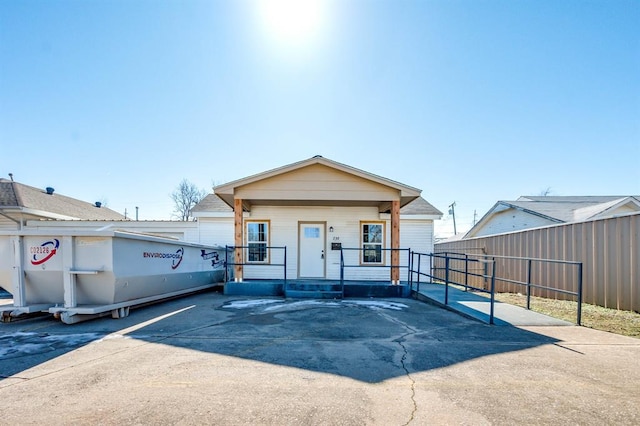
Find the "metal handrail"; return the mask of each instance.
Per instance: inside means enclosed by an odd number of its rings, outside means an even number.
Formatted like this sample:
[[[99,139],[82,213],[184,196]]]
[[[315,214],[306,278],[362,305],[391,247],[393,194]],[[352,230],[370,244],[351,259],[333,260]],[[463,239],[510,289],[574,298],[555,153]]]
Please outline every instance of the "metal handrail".
[[[443,275],[438,275],[438,271],[445,270],[445,282],[450,282],[449,275],[453,272],[464,274],[465,283],[453,283],[465,287],[465,292],[470,288],[484,292],[490,292],[493,299],[496,282],[503,282],[526,287],[526,308],[530,310],[531,289],[539,289],[562,294],[577,296],[577,312],[576,324],[581,325],[583,291],[583,262],[554,259],[532,258],[511,256],[464,253],[453,253],[445,251],[436,253],[412,253],[413,256],[418,255],[418,271],[412,270],[412,274],[418,274],[418,283],[421,276],[427,276],[432,279],[441,280]],[[575,266],[577,270],[577,290],[573,291],[537,284],[532,281],[532,268],[533,262],[540,262]],[[496,268],[497,260],[505,260],[526,261],[526,282],[506,277],[496,277]],[[482,277],[486,279],[491,279],[490,285],[492,290],[468,286],[468,276]],[[489,275],[485,267],[485,274],[480,274],[469,271],[469,262],[479,262],[492,263],[492,271]],[[427,274],[420,271],[420,256],[429,256],[431,260],[431,273]],[[434,259],[445,259],[445,268],[434,266]],[[464,270],[453,267],[450,262],[465,262]]]
[[[366,249],[362,247],[341,247],[340,250],[341,261],[340,264],[340,272],[341,282],[344,286],[344,268],[374,268],[407,269],[407,275],[409,282],[411,282],[410,278],[411,264],[410,260],[412,252],[410,248],[382,248],[379,250],[386,251],[390,251],[407,252],[408,256],[408,264],[406,265],[375,264],[363,264],[351,265],[345,264],[344,259],[344,251],[363,251]]]
[[[228,255],[229,251],[235,252],[236,249],[242,249],[242,250],[250,248],[250,246],[228,246],[227,244],[225,254],[225,273],[227,277],[227,281],[229,276],[228,269],[229,266],[272,266],[276,267],[280,266],[283,267],[283,277],[285,289],[287,284],[287,246],[266,246],[265,248],[268,250],[274,249],[275,250],[283,250],[284,259],[283,263],[271,263],[247,262],[247,261],[239,263],[229,262]]]
[[[342,298],[344,299],[344,256],[342,250],[340,250],[340,282],[342,294]]]
[[[455,257],[433,253],[421,253],[411,252],[411,257],[418,256],[418,269],[411,269],[410,274],[417,274],[417,287],[416,291],[419,292],[420,286],[420,276],[430,278],[432,283],[435,280],[440,281],[441,277],[436,275],[433,271],[444,270],[444,281],[445,289],[444,304],[448,306],[449,300],[449,285],[457,285],[464,286],[466,291],[470,288],[474,290],[490,294],[490,308],[489,323],[494,325],[495,285],[495,261],[491,261],[493,264],[492,274],[476,274],[468,272],[468,265],[466,265],[464,270],[453,269],[450,264],[451,260],[464,260],[466,264],[470,261],[474,263],[487,263],[487,260],[470,259],[467,257]],[[482,289],[484,288],[469,286],[466,274],[492,280],[490,290]],[[464,283],[459,283],[451,279],[450,272],[459,272],[463,273],[466,271]],[[430,258],[430,273],[421,271],[421,259],[424,255]],[[438,268],[434,266],[434,259],[444,259],[445,263],[445,268]],[[415,266],[415,259],[411,264]]]

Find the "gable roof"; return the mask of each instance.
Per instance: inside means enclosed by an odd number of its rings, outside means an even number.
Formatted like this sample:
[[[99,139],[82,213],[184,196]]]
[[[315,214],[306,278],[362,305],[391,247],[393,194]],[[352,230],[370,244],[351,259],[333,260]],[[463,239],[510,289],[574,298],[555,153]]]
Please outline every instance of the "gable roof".
[[[400,215],[431,215],[442,216],[442,212],[440,211],[423,198],[419,197],[414,200],[400,209]]]
[[[215,187],[214,191],[227,205],[232,206],[237,193],[252,187],[262,186],[261,191],[254,190],[250,191],[252,200],[246,200],[245,210],[251,202],[268,200],[272,203],[279,202],[283,204],[299,202],[323,204],[332,203],[339,205],[347,203],[363,205],[378,205],[381,211],[388,210],[391,198],[400,200],[401,207],[409,203],[419,197],[421,190],[332,160],[317,155],[311,158],[220,185]],[[290,198],[278,198],[272,194],[267,195],[264,186],[273,183],[287,175],[308,173],[312,175],[313,166],[319,166],[328,173],[338,173],[354,182],[358,182],[369,189],[378,188],[387,192],[385,196],[374,195],[369,199],[364,191],[355,192],[338,185],[331,188],[332,183],[315,180],[324,184],[320,191],[313,192],[304,190],[304,182],[298,185],[297,192],[292,190],[289,194],[298,194]],[[347,193],[356,197],[348,198]],[[279,191],[280,195],[285,191]]]
[[[6,179],[0,177],[0,213],[13,220],[28,219],[56,219],[79,220],[125,220],[124,216],[106,207],[98,207],[94,204],[79,200],[56,193],[49,194],[44,190]]]
[[[473,236],[491,220],[496,214],[509,209],[515,209],[557,223],[578,222],[605,217],[626,206],[632,211],[640,211],[640,196],[522,196],[514,201],[499,201],[465,234],[464,239]]]
[[[207,212],[224,213],[233,212],[233,209],[222,200],[218,195],[212,193],[207,195],[195,206],[191,209],[191,213],[202,213]]]

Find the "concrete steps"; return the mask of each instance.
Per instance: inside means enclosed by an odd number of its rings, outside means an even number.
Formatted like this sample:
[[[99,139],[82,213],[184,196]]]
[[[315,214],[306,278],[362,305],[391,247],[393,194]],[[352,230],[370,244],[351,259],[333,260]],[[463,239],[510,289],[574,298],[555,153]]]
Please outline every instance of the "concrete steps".
[[[297,281],[295,282],[287,283],[284,289],[285,297],[290,298],[330,299],[342,299],[343,295],[342,286],[339,284],[316,281]]]
[[[285,285],[284,280],[249,280],[242,282],[227,282],[224,286],[224,295],[251,296],[270,296],[296,298],[333,299],[354,298],[404,298],[411,297],[411,287],[406,283],[399,285],[391,285],[387,282],[344,281],[344,291],[339,280],[305,279],[296,279],[294,280],[287,280]]]

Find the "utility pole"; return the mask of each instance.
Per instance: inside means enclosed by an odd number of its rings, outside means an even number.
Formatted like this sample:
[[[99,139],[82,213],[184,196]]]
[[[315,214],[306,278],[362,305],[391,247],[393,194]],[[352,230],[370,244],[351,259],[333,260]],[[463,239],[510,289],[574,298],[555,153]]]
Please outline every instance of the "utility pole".
[[[449,207],[449,215],[450,213],[453,217],[454,233],[454,235],[457,235],[456,223],[455,216],[455,200]]]
[[[476,222],[477,214],[476,210],[474,208],[474,213],[473,226],[475,226]]]
[[[134,220],[138,221],[138,211],[139,207],[137,206],[135,207],[136,211],[136,219]]]
[[[125,221],[127,218],[127,210],[125,207],[124,215]]]

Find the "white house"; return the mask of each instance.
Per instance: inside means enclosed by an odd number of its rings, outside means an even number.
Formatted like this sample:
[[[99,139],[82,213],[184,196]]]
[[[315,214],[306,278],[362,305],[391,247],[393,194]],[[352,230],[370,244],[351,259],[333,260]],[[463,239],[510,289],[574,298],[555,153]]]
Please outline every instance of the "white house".
[[[199,243],[235,246],[233,260],[236,280],[281,278],[285,269],[287,277],[303,279],[310,278],[336,280],[340,278],[341,262],[345,264],[345,279],[389,280],[394,284],[405,278],[408,253],[405,249],[428,253],[432,252],[434,240],[434,220],[441,219],[442,213],[420,196],[421,190],[320,156],[315,157],[217,186],[214,191],[191,210],[198,223]],[[341,259],[341,247],[345,249]]]
[[[499,201],[464,235],[464,239],[515,231],[532,228],[563,223],[580,222],[634,213],[640,211],[640,196],[522,196],[514,201]]]

